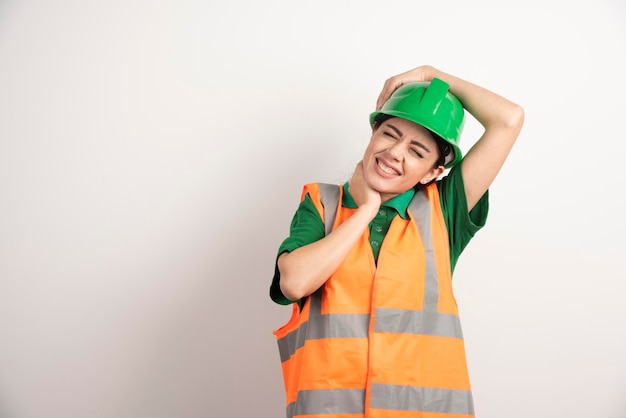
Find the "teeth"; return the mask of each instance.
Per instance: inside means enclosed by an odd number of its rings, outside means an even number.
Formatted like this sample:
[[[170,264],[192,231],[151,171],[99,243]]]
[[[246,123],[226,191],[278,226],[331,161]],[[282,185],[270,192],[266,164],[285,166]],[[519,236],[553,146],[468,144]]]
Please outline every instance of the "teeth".
[[[396,174],[394,170],[391,168],[383,164],[382,162],[378,161],[377,160],[377,164],[380,169],[384,172],[388,174]]]

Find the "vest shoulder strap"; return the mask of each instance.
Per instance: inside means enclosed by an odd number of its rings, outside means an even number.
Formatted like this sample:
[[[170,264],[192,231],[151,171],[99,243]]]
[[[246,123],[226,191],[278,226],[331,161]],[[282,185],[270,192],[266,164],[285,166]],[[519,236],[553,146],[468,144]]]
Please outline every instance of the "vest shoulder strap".
[[[336,216],[337,210],[339,204],[340,186],[335,184],[322,183],[318,183],[321,203],[324,207],[324,213],[325,235],[329,235],[332,230]]]

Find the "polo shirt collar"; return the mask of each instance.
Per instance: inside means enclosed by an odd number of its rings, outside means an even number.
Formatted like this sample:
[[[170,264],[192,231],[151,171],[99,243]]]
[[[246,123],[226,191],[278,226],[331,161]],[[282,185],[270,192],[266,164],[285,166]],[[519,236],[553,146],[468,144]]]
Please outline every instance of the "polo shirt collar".
[[[394,209],[401,217],[407,220],[409,219],[407,211],[408,206],[415,192],[412,188],[407,191],[394,197],[381,205],[381,207],[386,207]],[[347,182],[343,184],[343,193],[342,204],[344,207],[357,209],[358,206],[348,191],[349,183]]]

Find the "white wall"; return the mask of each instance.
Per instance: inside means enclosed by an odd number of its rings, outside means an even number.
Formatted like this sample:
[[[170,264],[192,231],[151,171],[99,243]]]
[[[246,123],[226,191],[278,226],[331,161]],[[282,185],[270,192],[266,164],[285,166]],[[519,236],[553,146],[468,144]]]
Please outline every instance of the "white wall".
[[[133,0],[52,2],[7,0],[0,2],[0,418],[227,418],[284,416],[282,378],[272,330],[285,323],[291,310],[272,304],[268,296],[277,247],[286,234],[304,182],[346,180],[368,141],[367,117],[386,78],[420,64],[429,63],[501,93],[526,107],[526,125],[511,157],[492,188],[490,220],[461,259],[455,275],[478,417],[619,418],[626,417],[626,347],[624,175],[620,165],[624,158],[626,7],[618,0],[496,2],[338,1],[249,1]],[[463,139],[466,150],[480,131],[470,119]]]

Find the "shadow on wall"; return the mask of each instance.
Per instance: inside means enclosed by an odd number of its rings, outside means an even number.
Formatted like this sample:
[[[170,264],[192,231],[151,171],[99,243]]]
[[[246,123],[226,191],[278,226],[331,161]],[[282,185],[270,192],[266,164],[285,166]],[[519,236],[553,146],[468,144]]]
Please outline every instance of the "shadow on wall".
[[[175,278],[191,284],[159,332],[158,342],[145,367],[148,371],[138,384],[140,388],[134,400],[137,415],[159,418],[182,416],[189,418],[254,416],[271,418],[284,415],[284,394],[278,350],[272,331],[288,321],[291,308],[276,305],[269,299],[269,288],[274,271],[274,263],[278,246],[288,233],[289,223],[297,206],[301,189],[308,166],[313,161],[322,161],[324,145],[304,139],[308,146],[295,142],[274,152],[270,151],[240,163],[252,181],[236,189],[224,183],[222,191],[211,190],[211,196],[218,196],[224,204],[212,219],[198,219],[198,230],[207,235],[206,255],[201,265],[191,269],[190,277]],[[310,131],[306,134],[311,137],[324,137],[323,133]],[[297,158],[286,158],[294,152],[299,153]]]
[[[3,395],[0,399],[0,417],[5,418],[18,418],[16,414],[11,410],[9,409],[8,404],[5,400],[6,395],[4,391],[0,391]]]

